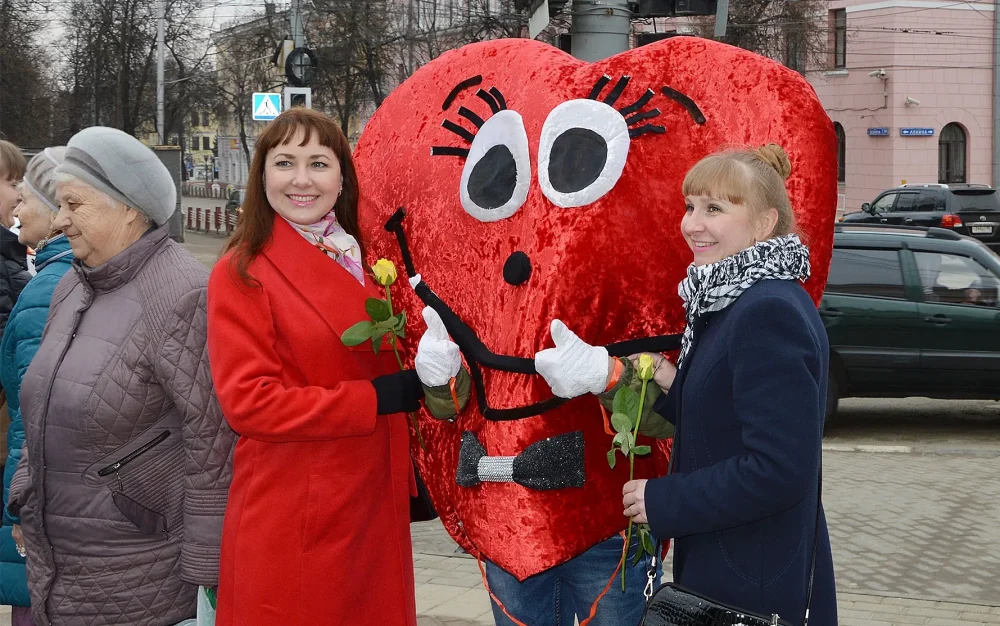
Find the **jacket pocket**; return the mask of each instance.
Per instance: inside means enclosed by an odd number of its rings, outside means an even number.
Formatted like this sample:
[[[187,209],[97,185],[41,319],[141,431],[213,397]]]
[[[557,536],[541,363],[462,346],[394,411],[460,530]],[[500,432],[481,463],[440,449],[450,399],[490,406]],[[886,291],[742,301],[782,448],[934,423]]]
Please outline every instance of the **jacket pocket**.
[[[118,471],[148,452],[168,438],[170,434],[170,430],[164,430],[153,439],[115,462],[102,468],[98,469],[97,474],[102,477],[107,476]]]
[[[125,518],[126,518],[142,532],[146,534],[156,534],[165,532],[167,528],[166,516],[141,504],[121,491],[112,491],[112,501]]]

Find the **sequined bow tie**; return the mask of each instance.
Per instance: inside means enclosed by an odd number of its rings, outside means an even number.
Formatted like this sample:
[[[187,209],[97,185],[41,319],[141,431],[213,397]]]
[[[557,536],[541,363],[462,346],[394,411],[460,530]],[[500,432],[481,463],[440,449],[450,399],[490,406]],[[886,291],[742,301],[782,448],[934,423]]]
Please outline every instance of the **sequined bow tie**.
[[[473,487],[483,482],[513,482],[533,490],[549,490],[583,486],[585,479],[583,433],[578,431],[567,433],[539,441],[529,446],[515,457],[487,456],[484,448],[472,432],[466,431],[462,435],[457,474],[457,483],[464,487]]]

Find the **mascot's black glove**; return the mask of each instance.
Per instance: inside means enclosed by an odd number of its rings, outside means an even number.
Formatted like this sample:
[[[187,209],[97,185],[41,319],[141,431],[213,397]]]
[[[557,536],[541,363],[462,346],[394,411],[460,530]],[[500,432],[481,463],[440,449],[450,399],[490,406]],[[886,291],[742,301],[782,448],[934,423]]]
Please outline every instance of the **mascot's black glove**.
[[[405,370],[396,373],[379,376],[372,380],[377,396],[377,414],[382,415],[416,411],[420,409],[420,400],[425,394],[416,370]]]

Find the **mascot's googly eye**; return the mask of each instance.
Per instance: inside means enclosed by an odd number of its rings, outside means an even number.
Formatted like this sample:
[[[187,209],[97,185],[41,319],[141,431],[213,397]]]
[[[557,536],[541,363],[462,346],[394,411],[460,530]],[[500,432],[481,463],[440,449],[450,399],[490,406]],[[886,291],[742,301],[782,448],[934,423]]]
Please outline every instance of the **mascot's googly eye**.
[[[512,216],[524,203],[528,194],[531,176],[527,136],[520,114],[510,110],[501,110],[485,122],[476,134],[468,153],[462,174],[460,186],[461,203],[466,212],[480,221],[491,222]]]
[[[542,191],[553,204],[563,208],[584,206],[598,200],[614,187],[621,175],[628,156],[630,141],[628,125],[622,115],[612,107],[597,101],[580,99],[567,101],[554,108],[543,125],[539,147],[538,177]]]
[[[654,98],[654,92],[649,88],[633,103],[620,109],[613,108],[630,82],[630,76],[622,76],[602,102],[596,101],[603,89],[612,81],[606,74],[597,81],[587,99],[570,100],[556,107],[548,116],[543,126],[539,148],[539,181],[543,192],[550,201],[563,208],[584,206],[601,198],[614,187],[621,175],[627,160],[631,139],[650,133],[666,133],[664,126],[644,122],[660,115],[659,109],[640,111]]]
[[[454,146],[432,146],[431,156],[455,156],[465,159],[460,185],[461,204],[467,213],[482,222],[493,222],[512,216],[523,204],[527,198],[531,176],[527,137],[521,115],[507,109],[506,99],[496,86],[486,89],[478,89],[474,94],[489,107],[492,115],[487,121],[468,108],[460,106],[457,114],[478,128],[475,133],[446,118],[441,126],[469,144],[469,148]],[[464,90],[481,85],[483,78],[477,75],[462,81],[449,94],[442,107],[446,112]]]

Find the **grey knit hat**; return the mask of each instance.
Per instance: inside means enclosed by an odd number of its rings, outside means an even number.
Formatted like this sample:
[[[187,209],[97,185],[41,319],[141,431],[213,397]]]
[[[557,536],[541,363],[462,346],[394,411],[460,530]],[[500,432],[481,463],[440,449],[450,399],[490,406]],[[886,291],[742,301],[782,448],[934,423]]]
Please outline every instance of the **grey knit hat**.
[[[67,174],[78,178],[111,197],[144,214],[159,227],[167,222],[176,209],[176,187],[170,173],[152,150],[133,137],[122,131],[106,127],[89,127],[75,134],[68,143],[64,161],[55,171],[60,174]]]
[[[56,167],[64,162],[66,148],[63,146],[47,148],[33,157],[28,163],[23,181],[28,190],[36,197],[49,209],[54,212],[58,212],[58,202],[56,194],[56,183],[54,174]]]

